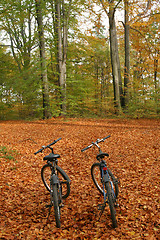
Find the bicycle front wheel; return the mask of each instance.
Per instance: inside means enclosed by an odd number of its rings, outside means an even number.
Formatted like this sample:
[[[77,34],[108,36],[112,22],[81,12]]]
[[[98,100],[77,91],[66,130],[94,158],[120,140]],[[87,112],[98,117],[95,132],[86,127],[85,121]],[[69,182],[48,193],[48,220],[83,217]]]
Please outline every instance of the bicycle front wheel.
[[[51,200],[52,205],[53,203],[55,216],[56,223],[56,227],[59,228],[61,227],[60,216],[61,216],[59,202],[60,204],[60,199],[58,198],[60,198],[57,184],[52,184],[52,182],[50,186],[51,190],[50,192]]]
[[[114,198],[113,193],[111,189],[110,183],[108,181],[106,184],[105,182],[105,186],[107,193],[108,203],[110,210],[112,222],[113,227],[116,228],[117,226],[116,213],[114,205]]]
[[[68,197],[70,193],[70,182],[69,178],[65,172],[57,165],[56,166],[56,173],[59,179],[61,187],[62,193],[62,198],[64,199]],[[41,172],[41,177],[44,184],[47,190],[50,191],[50,182],[51,172],[51,168],[49,164],[46,164],[42,167]]]
[[[103,185],[101,179],[100,164],[101,163],[94,163],[91,168],[91,173],[92,179],[95,185],[100,193],[103,194]],[[118,182],[117,180],[109,169],[107,169],[108,171],[109,176],[113,186],[116,199],[118,196],[119,190],[118,186]]]

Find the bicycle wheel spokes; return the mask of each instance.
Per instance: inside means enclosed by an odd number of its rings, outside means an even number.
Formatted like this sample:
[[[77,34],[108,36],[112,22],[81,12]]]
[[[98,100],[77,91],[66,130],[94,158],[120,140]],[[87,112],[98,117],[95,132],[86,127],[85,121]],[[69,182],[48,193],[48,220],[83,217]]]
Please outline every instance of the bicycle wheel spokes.
[[[117,199],[119,192],[118,181],[114,176],[110,170],[108,168],[108,173],[110,177],[111,184],[112,186],[111,187],[113,188],[115,196]]]
[[[70,193],[70,183],[68,179],[69,179],[65,172],[58,166],[56,166],[56,173],[59,179],[61,187],[62,193],[62,198],[64,199],[68,197]],[[47,164],[43,166],[41,172],[41,177],[44,184],[47,190],[50,191],[50,182],[51,170],[50,165]]]
[[[93,181],[95,185],[101,194],[103,194],[103,185],[101,181],[100,163],[99,165],[99,163],[94,163],[91,168],[91,173]]]
[[[51,167],[47,164],[45,165],[44,165],[41,171],[41,174],[42,180],[47,190],[50,191],[50,183],[51,171]]]
[[[93,181],[95,185],[101,194],[103,194],[103,186],[101,180],[100,165],[100,163],[94,163],[91,168],[91,173]],[[110,179],[110,180],[112,187],[113,191],[114,191],[113,195],[116,199],[118,196],[119,190],[118,186],[118,182],[117,180],[109,169],[108,168],[108,172]]]
[[[62,197],[66,196],[68,193],[68,181],[65,179],[64,178],[60,172],[58,171],[56,171],[60,184],[61,189]]]

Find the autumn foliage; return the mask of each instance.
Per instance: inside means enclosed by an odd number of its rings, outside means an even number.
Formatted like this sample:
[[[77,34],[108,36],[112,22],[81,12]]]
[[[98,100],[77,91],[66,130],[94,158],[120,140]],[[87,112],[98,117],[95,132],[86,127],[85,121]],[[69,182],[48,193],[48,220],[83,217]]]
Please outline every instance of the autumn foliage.
[[[160,122],[157,120],[107,120],[51,119],[51,120],[27,122],[13,121],[0,122],[0,162],[1,166],[0,183],[1,196],[0,199],[0,213],[1,217],[0,226],[0,239],[6,240],[11,239],[77,239],[108,239],[112,240],[127,239],[135,239],[158,240],[159,232],[159,182],[160,140]],[[63,137],[61,141],[54,145],[55,153],[60,154],[59,165],[64,169],[71,179],[71,194],[64,202],[61,221],[62,225],[61,229],[56,229],[53,211],[53,209],[49,219],[49,223],[45,227],[48,211],[45,205],[49,203],[49,195],[42,182],[40,174],[41,168],[44,164],[43,157],[48,150],[43,154],[35,155],[33,153],[43,146],[60,137]],[[118,228],[112,229],[111,222],[108,206],[98,222],[99,213],[97,206],[103,200],[93,184],[90,172],[91,165],[95,162],[96,149],[89,149],[85,153],[81,153],[81,149],[85,147],[98,138],[104,137],[110,134],[112,136],[101,144],[102,150],[106,152],[110,155],[107,161],[109,167],[120,181],[119,206],[117,209]]]

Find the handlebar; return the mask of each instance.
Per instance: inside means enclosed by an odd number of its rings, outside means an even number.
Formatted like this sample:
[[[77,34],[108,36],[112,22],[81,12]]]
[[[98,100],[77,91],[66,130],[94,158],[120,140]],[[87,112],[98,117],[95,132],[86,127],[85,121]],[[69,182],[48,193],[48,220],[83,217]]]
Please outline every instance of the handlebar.
[[[51,143],[46,146],[42,146],[42,148],[38,150],[38,151],[34,153],[35,155],[43,151],[44,149],[49,148],[50,148],[50,146],[54,145],[54,144],[60,140],[61,140],[61,138],[57,138],[59,139],[55,140]]]
[[[105,142],[103,141],[110,137],[110,135],[108,135],[108,136],[101,139],[97,139],[96,142],[91,142],[93,143],[81,150],[81,152],[83,152],[88,149],[92,147],[94,145],[96,145],[98,148],[98,143],[103,142]]]

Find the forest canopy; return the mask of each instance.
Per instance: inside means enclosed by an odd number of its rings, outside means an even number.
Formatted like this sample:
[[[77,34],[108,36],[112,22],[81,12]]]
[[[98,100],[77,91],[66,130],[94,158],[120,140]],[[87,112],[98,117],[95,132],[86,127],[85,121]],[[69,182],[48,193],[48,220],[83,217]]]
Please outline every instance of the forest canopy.
[[[62,115],[74,117],[106,117],[116,115],[121,115],[133,117],[157,117],[160,113],[160,76],[159,72],[160,46],[160,6],[158,0],[145,0],[141,1],[133,0],[92,0],[48,0],[21,0],[17,1],[7,0],[1,0],[0,7],[0,120],[46,118]]]

